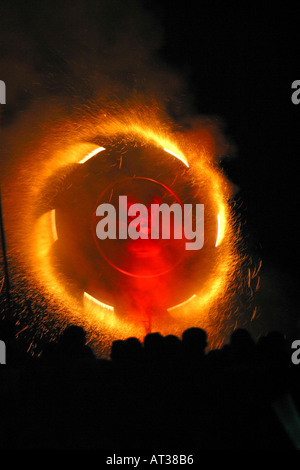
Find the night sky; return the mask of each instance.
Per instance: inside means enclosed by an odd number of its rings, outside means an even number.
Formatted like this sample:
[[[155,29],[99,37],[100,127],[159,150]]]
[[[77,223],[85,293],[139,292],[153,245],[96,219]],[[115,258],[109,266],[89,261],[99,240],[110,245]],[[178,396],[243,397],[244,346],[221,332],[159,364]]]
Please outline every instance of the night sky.
[[[291,84],[297,77],[297,68],[299,57],[299,44],[296,40],[297,26],[293,11],[282,6],[263,7],[255,8],[254,3],[238,8],[215,2],[199,2],[192,7],[171,8],[171,4],[158,10],[162,18],[165,33],[164,58],[187,75],[191,94],[196,111],[201,114],[217,116],[224,120],[226,132],[236,145],[236,158],[226,162],[224,166],[229,176],[240,188],[239,196],[244,202],[248,227],[253,235],[260,243],[267,260],[284,269],[298,271],[296,251],[298,237],[297,228],[297,211],[298,173],[296,169],[300,147],[299,122],[299,109],[291,101]]]

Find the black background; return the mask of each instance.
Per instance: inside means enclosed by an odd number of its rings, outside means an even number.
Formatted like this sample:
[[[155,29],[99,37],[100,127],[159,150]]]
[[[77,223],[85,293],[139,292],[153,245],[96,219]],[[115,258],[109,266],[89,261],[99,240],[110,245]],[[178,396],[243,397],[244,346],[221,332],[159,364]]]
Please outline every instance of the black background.
[[[225,167],[229,176],[240,188],[239,196],[244,201],[248,226],[256,240],[260,242],[265,259],[279,267],[294,273],[298,271],[297,249],[298,241],[298,163],[300,147],[299,127],[300,117],[300,107],[293,105],[291,85],[297,78],[299,55],[299,36],[295,11],[285,3],[268,6],[254,3],[241,5],[222,2],[199,2],[175,8],[169,1],[164,7],[156,7],[163,20],[165,35],[164,57],[172,64],[187,73],[196,110],[201,114],[220,116],[225,121],[227,134],[232,137],[237,147],[237,158],[226,162]]]

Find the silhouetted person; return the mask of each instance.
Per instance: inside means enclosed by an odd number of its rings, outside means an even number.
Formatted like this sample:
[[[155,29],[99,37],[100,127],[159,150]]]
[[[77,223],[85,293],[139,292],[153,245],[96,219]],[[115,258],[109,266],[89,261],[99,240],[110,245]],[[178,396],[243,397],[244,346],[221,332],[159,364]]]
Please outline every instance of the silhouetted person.
[[[164,337],[163,348],[163,359],[166,365],[170,367],[178,367],[181,365],[182,359],[182,345],[181,341],[177,336],[173,335],[168,335]]]
[[[126,339],[123,343],[122,351],[124,359],[125,364],[133,366],[137,366],[142,364],[143,356],[143,347],[140,341],[135,337],[131,337]]]
[[[114,365],[119,366],[123,363],[123,348],[124,340],[119,340],[121,339],[117,340],[114,340],[112,343],[110,355],[110,357]]]
[[[232,357],[235,361],[248,363],[253,359],[254,355],[255,347],[255,343],[250,334],[248,330],[240,328],[233,331],[231,335],[230,342],[230,348]]]
[[[186,358],[194,363],[200,361],[204,358],[205,354],[205,350],[208,344],[207,341],[207,334],[202,328],[193,327],[184,331],[182,335],[182,345],[184,354]]]
[[[283,334],[277,331],[271,331],[264,337],[259,339],[257,347],[260,352],[261,356],[263,359],[275,364],[280,362],[284,362],[286,358],[287,353],[286,348],[286,342]]]
[[[160,364],[162,360],[164,351],[164,339],[163,337],[160,333],[156,332],[154,333],[150,333],[145,336],[143,344],[144,346],[145,357],[146,361],[150,364]]]
[[[75,325],[71,325],[66,328],[63,332],[56,345],[53,349],[53,355],[57,357],[55,358],[59,361],[71,363],[75,363],[79,360],[85,360],[96,359],[90,347],[86,346],[86,334],[85,330],[81,327]]]
[[[287,351],[285,339],[282,333],[275,331],[273,331],[258,340],[256,348],[259,360],[258,365],[258,369],[260,373],[260,378],[261,382],[264,386],[265,394],[271,397],[285,392],[289,384],[287,376],[289,372],[289,367],[291,363],[290,356]]]

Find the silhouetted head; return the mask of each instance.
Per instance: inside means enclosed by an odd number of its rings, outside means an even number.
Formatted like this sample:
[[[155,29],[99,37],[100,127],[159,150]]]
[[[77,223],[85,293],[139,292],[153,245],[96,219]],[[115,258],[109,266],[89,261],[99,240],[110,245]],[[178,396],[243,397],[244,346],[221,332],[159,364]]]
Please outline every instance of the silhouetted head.
[[[123,343],[122,348],[122,352],[126,363],[136,364],[138,362],[142,359],[143,349],[141,342],[135,337],[131,337],[126,339]]]
[[[123,353],[123,347],[124,341],[119,339],[120,340],[114,340],[112,343],[110,355],[111,360],[116,364],[118,364],[122,361]]]
[[[150,333],[145,336],[144,341],[144,350],[147,357],[151,359],[159,359],[162,357],[164,348],[164,339],[163,337],[160,333],[156,332],[154,333]]]
[[[168,335],[164,337],[164,348],[165,352],[170,353],[176,354],[180,354],[182,345],[181,341],[177,336],[173,335]]]
[[[271,360],[275,362],[281,359],[284,359],[286,355],[286,342],[283,334],[277,331],[271,331],[265,336],[260,338],[257,345],[257,348],[260,354],[265,358]]]
[[[255,343],[254,342],[248,330],[239,328],[239,329],[234,330],[231,336],[230,340],[230,344],[236,351],[249,350],[253,347]]]
[[[196,359],[201,357],[205,355],[205,350],[208,344],[207,341],[207,334],[202,328],[193,327],[184,331],[182,335],[182,344],[184,352],[189,356]]]
[[[181,346],[181,340],[176,336],[171,334],[164,337],[164,343],[166,348],[170,350],[180,350]]]
[[[81,327],[75,325],[71,325],[64,330],[61,336],[60,341],[61,344],[68,347],[82,347],[85,345],[86,341],[86,334],[85,330]]]
[[[164,337],[164,360],[168,362],[168,363],[172,362],[171,363],[175,361],[176,363],[181,359],[182,355],[182,345],[181,341],[177,336],[173,335],[168,335]]]

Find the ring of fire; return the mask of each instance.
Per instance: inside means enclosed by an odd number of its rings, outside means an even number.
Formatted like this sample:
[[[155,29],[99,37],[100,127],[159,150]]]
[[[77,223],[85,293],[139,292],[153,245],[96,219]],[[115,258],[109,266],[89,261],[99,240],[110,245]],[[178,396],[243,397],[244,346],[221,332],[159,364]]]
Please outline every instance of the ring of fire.
[[[202,185],[207,193],[214,209],[214,233],[213,237],[214,265],[207,278],[203,275],[202,286],[193,285],[193,290],[180,301],[174,303],[167,308],[169,324],[157,322],[156,329],[163,332],[176,333],[191,325],[198,324],[209,329],[213,317],[216,330],[221,328],[217,311],[222,311],[222,305],[230,303],[235,276],[240,260],[236,250],[236,238],[234,234],[234,223],[228,202],[231,196],[231,186],[215,163],[211,143],[212,137],[204,134],[201,147],[186,133],[174,133],[163,120],[155,114],[131,112],[127,110],[124,114],[120,113],[119,117],[104,115],[101,120],[98,115],[81,116],[83,124],[79,126],[77,120],[68,120],[61,126],[49,126],[48,130],[34,140],[32,147],[22,151],[22,155],[14,168],[20,175],[19,179],[7,178],[5,202],[10,207],[7,228],[22,257],[22,261],[31,274],[26,276],[28,282],[39,286],[44,295],[50,299],[59,302],[64,308],[64,320],[81,322],[88,330],[104,328],[110,337],[144,336],[144,325],[137,325],[131,317],[117,316],[113,305],[85,290],[80,299],[75,295],[70,294],[59,271],[51,259],[51,249],[57,239],[56,208],[45,205],[45,189],[53,176],[68,167],[82,166],[96,159],[102,158],[105,147],[100,147],[98,143],[109,140],[110,144],[116,140],[124,145],[137,142],[142,146],[152,145],[169,156],[161,164],[171,167],[176,160],[183,170],[177,170],[179,178],[181,171],[188,171],[193,190],[196,194],[198,185]],[[15,201],[12,195],[19,193],[21,186],[23,191],[22,210],[18,206],[18,229],[16,222],[16,210]]]

